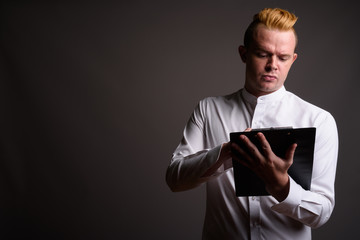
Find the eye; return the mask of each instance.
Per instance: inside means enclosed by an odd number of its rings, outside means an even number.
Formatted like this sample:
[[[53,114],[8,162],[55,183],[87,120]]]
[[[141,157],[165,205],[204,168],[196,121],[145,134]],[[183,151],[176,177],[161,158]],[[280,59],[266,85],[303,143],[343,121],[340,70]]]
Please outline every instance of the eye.
[[[258,52],[257,51],[256,56],[260,58],[264,58],[267,57],[267,54],[263,52]]]
[[[290,59],[290,56],[288,55],[283,55],[285,56],[280,56],[278,57],[280,61],[286,61]]]

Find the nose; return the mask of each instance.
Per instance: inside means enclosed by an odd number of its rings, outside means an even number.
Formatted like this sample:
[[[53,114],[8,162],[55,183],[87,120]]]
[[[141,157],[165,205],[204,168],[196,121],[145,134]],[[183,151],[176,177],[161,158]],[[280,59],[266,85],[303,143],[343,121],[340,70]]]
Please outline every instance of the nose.
[[[268,72],[274,71],[278,69],[277,67],[277,63],[276,56],[272,55],[273,56],[269,56],[268,59],[267,63],[265,67],[265,70]]]

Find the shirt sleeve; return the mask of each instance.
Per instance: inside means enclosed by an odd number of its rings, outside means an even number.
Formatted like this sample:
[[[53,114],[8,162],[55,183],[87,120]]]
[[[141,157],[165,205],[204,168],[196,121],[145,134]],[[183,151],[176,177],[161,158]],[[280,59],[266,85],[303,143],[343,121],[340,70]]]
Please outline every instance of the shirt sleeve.
[[[221,144],[213,148],[207,148],[206,137],[203,130],[205,119],[199,103],[195,109],[184,129],[182,140],[174,152],[166,173],[166,181],[172,191],[182,191],[194,188],[224,172],[224,167],[222,166],[212,175],[208,177],[202,177],[207,170],[213,165],[215,164],[218,159],[221,149]]]
[[[313,228],[316,228],[321,226],[328,221],[335,205],[335,198],[334,187],[337,161],[338,151],[338,135],[335,121],[329,113],[325,120],[317,128],[314,156],[312,179],[310,192],[305,190],[290,177],[290,190],[286,200],[272,206],[272,210],[293,218]]]

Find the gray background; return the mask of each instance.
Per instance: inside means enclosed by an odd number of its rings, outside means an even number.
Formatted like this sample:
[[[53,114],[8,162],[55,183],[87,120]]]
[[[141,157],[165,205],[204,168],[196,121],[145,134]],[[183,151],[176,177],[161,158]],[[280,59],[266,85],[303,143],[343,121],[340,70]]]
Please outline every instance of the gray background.
[[[312,1],[183,1],[108,1],[90,2],[72,1],[25,2],[9,1],[1,6],[0,139],[0,238],[75,239],[200,239],[204,214],[205,198],[205,186],[182,193],[171,193],[165,182],[165,172],[173,151],[179,142],[184,125],[198,101],[207,96],[224,95],[235,91],[243,86],[244,67],[237,53],[237,46],[242,43],[243,34],[253,15],[264,7],[282,7],[295,13],[299,18],[296,28],[299,36],[298,57],[288,77],[286,88],[303,98],[331,112],[337,120],[340,139],[340,147],[336,186],[336,206],[331,219],[324,227],[313,231],[314,239],[350,239],[357,235],[359,210],[358,195],[359,170],[360,166],[358,154],[359,115],[357,94],[359,90],[359,51],[360,33],[358,25],[358,12],[353,1],[336,1],[328,3]]]

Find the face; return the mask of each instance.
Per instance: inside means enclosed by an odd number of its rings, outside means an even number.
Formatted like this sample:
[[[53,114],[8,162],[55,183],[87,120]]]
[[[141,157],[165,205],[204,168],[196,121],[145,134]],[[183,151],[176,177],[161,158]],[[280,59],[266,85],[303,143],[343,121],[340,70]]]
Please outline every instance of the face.
[[[239,51],[243,62],[246,63],[246,74],[245,87],[248,92],[258,97],[264,95],[271,93],[281,88],[283,85],[290,69],[297,56],[294,52],[296,43],[295,35],[293,31],[289,31],[269,30],[265,25],[259,24],[254,32],[253,40],[249,47],[240,46]]]

